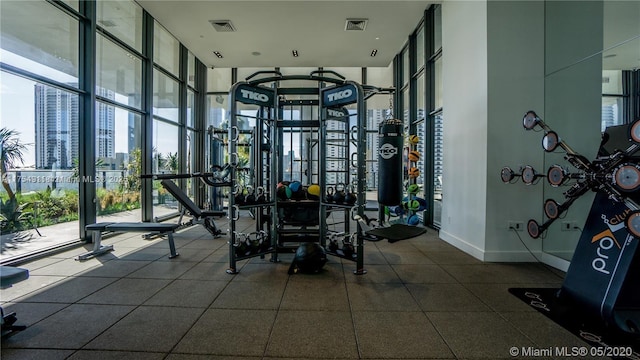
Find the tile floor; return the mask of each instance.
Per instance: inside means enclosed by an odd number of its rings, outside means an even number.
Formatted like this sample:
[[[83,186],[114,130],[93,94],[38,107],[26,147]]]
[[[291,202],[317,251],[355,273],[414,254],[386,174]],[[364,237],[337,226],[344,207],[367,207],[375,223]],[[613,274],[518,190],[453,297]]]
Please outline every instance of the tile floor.
[[[292,254],[282,255],[280,264],[257,258],[239,262],[239,275],[225,274],[228,263],[227,237],[212,239],[202,227],[192,227],[176,234],[175,239],[180,257],[167,259],[169,249],[165,239],[145,240],[138,234],[122,234],[103,241],[116,247],[114,252],[83,262],[74,261],[74,256],[86,251],[90,246],[50,256],[21,266],[30,269],[30,278],[0,292],[4,310],[17,312],[19,321],[29,328],[2,340],[1,359],[382,359],[469,358],[510,359],[510,347],[587,346],[582,341],[508,293],[508,287],[559,287],[563,274],[538,263],[483,263],[438,239],[436,230],[429,229],[423,236],[390,244],[386,241],[368,242],[365,246],[365,275],[354,276],[355,263],[330,256],[324,272],[317,275],[287,274]]]

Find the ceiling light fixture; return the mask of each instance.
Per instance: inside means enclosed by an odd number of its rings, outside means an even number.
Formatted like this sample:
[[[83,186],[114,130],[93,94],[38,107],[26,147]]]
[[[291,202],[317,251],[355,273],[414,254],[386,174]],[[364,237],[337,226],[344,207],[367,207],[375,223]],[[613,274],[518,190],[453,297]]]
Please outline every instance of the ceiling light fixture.
[[[293,57],[298,57],[299,55],[297,50],[292,50],[292,53]]]
[[[378,51],[377,49],[373,49],[370,55],[371,57],[375,57],[376,56]]]
[[[220,52],[216,51],[213,51],[214,55],[215,55],[219,58],[223,58],[223,56]]]

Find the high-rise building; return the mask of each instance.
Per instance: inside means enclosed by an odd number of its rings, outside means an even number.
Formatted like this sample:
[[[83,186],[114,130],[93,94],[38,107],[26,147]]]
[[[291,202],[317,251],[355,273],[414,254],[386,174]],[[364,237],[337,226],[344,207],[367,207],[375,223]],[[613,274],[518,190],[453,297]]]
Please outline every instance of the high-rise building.
[[[67,169],[73,167],[73,158],[78,159],[78,96],[52,87],[36,84],[35,89],[35,152],[36,168],[52,168]]]
[[[108,158],[115,158],[115,107],[101,102],[97,102],[96,125],[96,157],[105,159]],[[97,95],[109,99],[115,99],[115,92],[102,88],[97,88]]]
[[[74,159],[78,159],[79,140],[78,95],[37,83],[34,87],[35,95],[35,128],[36,168],[47,168],[68,169],[74,167]],[[115,107],[98,102],[96,118],[96,158],[115,158]],[[110,99],[115,99],[115,92],[105,89],[98,89],[98,95]]]

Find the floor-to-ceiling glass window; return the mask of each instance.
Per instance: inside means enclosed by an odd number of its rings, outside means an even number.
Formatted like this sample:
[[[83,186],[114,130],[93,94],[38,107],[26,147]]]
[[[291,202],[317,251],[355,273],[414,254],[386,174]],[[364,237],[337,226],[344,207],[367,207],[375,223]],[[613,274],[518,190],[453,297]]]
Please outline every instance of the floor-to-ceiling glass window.
[[[153,84],[152,169],[153,174],[177,174],[180,170],[180,160],[179,155],[182,144],[180,133],[180,92],[179,75],[180,43],[166,29],[157,22],[154,22],[154,57]],[[154,180],[152,193],[153,197],[153,215],[156,219],[170,215],[178,210],[178,205],[174,198],[163,188],[158,180]]]
[[[429,119],[430,123],[427,129],[430,134],[431,146],[431,159],[433,163],[433,175],[431,191],[432,191],[432,225],[439,228],[441,223],[442,201],[444,195],[442,186],[443,182],[442,176],[443,174],[443,115],[442,86],[443,82],[442,75],[442,49],[441,26],[441,5],[434,5],[427,12],[427,24],[431,24],[429,37],[432,41],[427,41],[427,70],[430,77],[428,82],[430,94]]]
[[[9,1],[0,3],[0,51],[2,94],[0,98],[0,142],[4,148],[1,163],[3,181],[0,190],[0,219],[2,238],[0,261],[13,257],[23,248],[37,250],[51,246],[51,239],[61,242],[78,240],[79,234],[78,218],[79,204],[77,161],[80,153],[79,144],[79,33],[79,15],[73,8],[44,1]],[[53,224],[39,234],[34,228]]]
[[[206,151],[205,166],[208,171],[212,171],[214,165],[221,166],[228,162],[227,151],[227,147],[224,142],[227,137],[227,127],[229,122],[228,111],[228,93],[232,85],[232,68],[214,68],[207,71],[206,120],[206,138],[205,145]],[[218,210],[222,210],[225,205],[225,201],[228,196],[228,189],[224,187],[208,188],[209,206],[213,209]]]
[[[96,22],[98,29],[96,36],[96,108],[95,121],[96,213],[99,220],[120,220],[139,221],[141,217],[141,184],[140,180],[142,156],[141,120],[142,116],[142,9],[132,1],[109,1],[97,3],[96,14]],[[122,16],[123,11],[128,15]]]
[[[378,180],[378,154],[379,142],[378,130],[380,123],[386,119],[393,117],[393,94],[377,94],[370,97],[366,100],[367,118],[367,152],[366,156],[367,172],[367,192],[366,199],[374,204],[377,202]],[[393,63],[386,67],[370,67],[366,69],[366,83],[380,88],[391,88],[393,85]],[[377,209],[377,206],[373,206],[368,203],[366,208],[373,208]]]
[[[415,69],[412,69],[412,75],[415,86],[415,113],[412,118],[413,123],[410,132],[419,136],[417,144],[413,145],[411,150],[416,151],[419,156],[417,161],[410,165],[419,169],[419,174],[415,179],[415,184],[419,185],[420,189],[416,195],[419,200],[422,199],[426,205],[425,189],[425,179],[430,162],[425,161],[426,127],[426,122],[425,118],[426,112],[426,94],[425,57],[425,26],[423,20],[417,28],[415,32]],[[423,210],[417,213],[421,223],[426,223],[425,214],[428,214],[428,207],[425,206]]]

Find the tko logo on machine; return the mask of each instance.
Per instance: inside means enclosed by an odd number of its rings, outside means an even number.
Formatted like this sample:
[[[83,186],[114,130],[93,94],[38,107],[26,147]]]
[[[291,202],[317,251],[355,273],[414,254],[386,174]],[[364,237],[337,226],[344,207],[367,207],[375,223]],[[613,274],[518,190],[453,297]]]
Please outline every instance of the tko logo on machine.
[[[353,93],[354,92],[350,89],[345,89],[347,90],[340,91],[333,93],[327,94],[329,101],[334,101],[349,98]]]
[[[355,103],[357,100],[357,92],[355,86],[352,84],[348,84],[335,88],[331,88],[324,91],[323,98],[323,104],[326,107],[346,104]]]
[[[591,264],[593,269],[606,275],[610,275],[610,271],[607,268],[607,263],[611,257],[611,251],[614,247],[614,244],[618,249],[622,249],[620,245],[610,229],[607,229],[596,235],[592,239],[592,243],[598,243],[598,247],[596,249],[596,257],[593,259]]]
[[[327,109],[327,115],[332,118],[342,118],[347,116],[347,114],[342,111],[331,109]]]
[[[385,143],[380,147],[379,152],[380,156],[384,159],[387,160],[391,158],[398,153],[398,148],[388,143]]]
[[[254,92],[248,90],[240,89],[243,98],[252,100],[256,100],[262,102],[268,103],[269,101],[269,97],[265,94]]]
[[[254,104],[262,106],[273,106],[274,94],[271,90],[265,88],[255,87],[245,84],[241,84],[235,89],[234,94],[236,100],[246,104]]]

